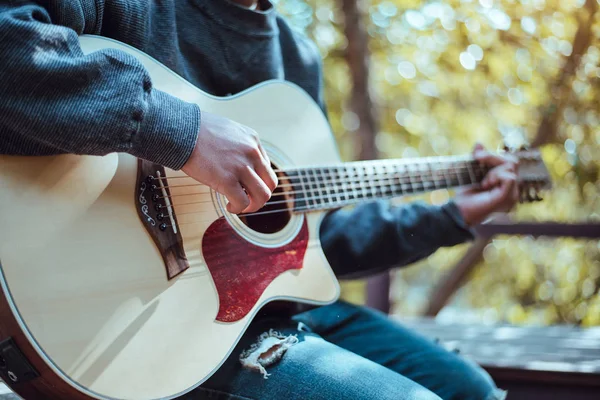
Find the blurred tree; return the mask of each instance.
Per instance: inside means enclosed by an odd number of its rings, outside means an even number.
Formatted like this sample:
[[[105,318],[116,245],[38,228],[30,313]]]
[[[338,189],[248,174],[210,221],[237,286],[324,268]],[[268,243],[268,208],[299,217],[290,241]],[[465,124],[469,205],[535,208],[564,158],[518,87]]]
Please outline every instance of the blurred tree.
[[[554,188],[543,203],[521,206],[514,213],[514,218],[521,220],[579,221],[600,219],[600,109],[600,18],[598,0],[370,0],[279,0],[277,5],[296,27],[314,38],[324,57],[326,95],[331,122],[344,158],[348,160],[365,156],[362,130],[373,115],[378,115],[366,126],[375,133],[373,155],[388,158],[468,153],[476,140],[493,149],[505,142],[518,146],[524,141],[542,145],[543,155],[554,179]],[[516,323],[550,323],[565,322],[600,326],[600,244],[596,241],[554,240],[508,237],[499,237],[484,248],[482,264],[446,311],[446,316],[459,309],[463,317],[469,309],[475,317],[488,321],[502,320]],[[422,312],[432,280],[454,264],[464,251],[464,245],[449,249],[442,249],[426,260],[396,273],[393,292],[397,313],[410,314]],[[357,86],[350,56],[366,44],[355,42],[344,23],[344,8],[353,4],[368,36],[368,49],[357,63],[367,69]],[[355,301],[362,301],[360,283],[347,284],[345,295]],[[434,203],[443,203],[452,193],[440,191],[422,197]],[[374,108],[357,108],[356,97],[369,94]]]

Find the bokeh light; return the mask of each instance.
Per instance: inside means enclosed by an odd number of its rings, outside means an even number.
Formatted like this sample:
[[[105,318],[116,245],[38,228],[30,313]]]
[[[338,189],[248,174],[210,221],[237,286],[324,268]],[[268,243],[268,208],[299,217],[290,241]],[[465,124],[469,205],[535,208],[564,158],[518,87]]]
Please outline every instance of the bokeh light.
[[[541,203],[520,206],[511,216],[518,221],[560,221],[565,222],[600,221],[600,108],[600,11],[596,0],[448,0],[438,1],[394,0],[363,0],[359,2],[370,39],[372,92],[377,105],[380,128],[376,143],[381,157],[390,158],[468,153],[476,141],[496,150],[506,141],[512,144],[543,138],[542,153],[553,177],[554,187]],[[600,245],[597,240],[552,239],[504,236],[495,238],[485,249],[482,262],[444,312],[469,313],[483,322],[539,323],[548,324],[565,322],[586,325],[600,325]],[[277,0],[277,6],[297,28],[313,38],[324,56],[326,97],[332,125],[345,160],[356,157],[355,136],[358,120],[347,110],[351,82],[344,55],[347,44],[343,31],[343,19],[337,0]],[[441,250],[422,262],[395,273],[393,292],[395,311],[407,315],[422,312],[432,286],[465,253],[466,245]],[[422,198],[437,204],[446,200],[451,193],[437,192]],[[360,302],[359,285],[349,284],[348,296]]]

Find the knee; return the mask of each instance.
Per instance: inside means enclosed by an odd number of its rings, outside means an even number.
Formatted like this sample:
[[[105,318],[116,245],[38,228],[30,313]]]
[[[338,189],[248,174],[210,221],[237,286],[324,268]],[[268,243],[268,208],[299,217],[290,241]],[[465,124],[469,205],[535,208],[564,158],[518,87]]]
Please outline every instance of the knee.
[[[488,373],[472,361],[457,357],[446,372],[444,381],[447,383],[436,392],[445,400],[504,400],[506,397],[506,392],[498,388]]]

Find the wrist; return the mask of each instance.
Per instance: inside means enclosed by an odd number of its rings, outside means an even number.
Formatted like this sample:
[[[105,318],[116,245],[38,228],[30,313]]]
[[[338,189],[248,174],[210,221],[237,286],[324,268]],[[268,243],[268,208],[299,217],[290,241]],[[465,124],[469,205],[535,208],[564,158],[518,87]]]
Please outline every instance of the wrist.
[[[453,201],[456,206],[461,217],[465,224],[469,227],[473,226],[474,220],[473,222],[474,219],[471,212],[469,208],[465,203],[463,199],[459,197],[458,197],[453,200]]]
[[[185,102],[178,98],[157,90],[153,90],[148,94],[147,106],[142,115],[138,130],[132,135],[131,146],[128,152],[136,157],[148,160],[160,165],[176,170],[180,169],[189,160],[196,143],[200,126],[200,110],[196,104]]]
[[[473,239],[477,235],[473,229],[465,220],[462,212],[454,198],[451,200],[442,206],[441,205],[441,210],[447,215],[454,224],[456,228],[456,235],[458,239],[457,243],[461,243],[464,241]]]

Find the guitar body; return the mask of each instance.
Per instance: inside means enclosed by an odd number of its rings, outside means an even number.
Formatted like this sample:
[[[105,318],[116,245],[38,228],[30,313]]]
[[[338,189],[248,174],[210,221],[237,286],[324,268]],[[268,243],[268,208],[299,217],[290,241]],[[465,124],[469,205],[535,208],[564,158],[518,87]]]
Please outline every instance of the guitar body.
[[[203,383],[224,362],[258,310],[268,302],[282,299],[323,305],[337,300],[340,289],[320,247],[318,232],[322,213],[292,214],[264,232],[255,232],[238,218],[224,213],[224,200],[205,186],[199,186],[180,172],[148,167],[165,178],[176,225],[162,230],[152,203],[152,194],[140,173],[141,162],[128,154],[112,154],[102,157],[67,155],[44,157],[0,156],[0,282],[3,296],[0,300],[0,341],[11,337],[27,365],[40,376],[7,375],[16,353],[0,345],[0,352],[7,365],[0,365],[4,380],[24,398],[115,399],[145,399],[174,398]],[[154,60],[131,47],[104,38],[81,37],[81,46],[86,53],[105,48],[117,48],[132,54],[146,66],[156,88],[198,105],[203,110],[227,117],[256,129],[276,168],[300,166],[315,162],[334,163],[340,160],[326,118],[309,96],[292,84],[269,82],[231,98],[216,98],[202,92]],[[164,254],[177,246],[181,269],[169,274],[172,258]],[[177,239],[165,249],[159,244],[162,233]]]

